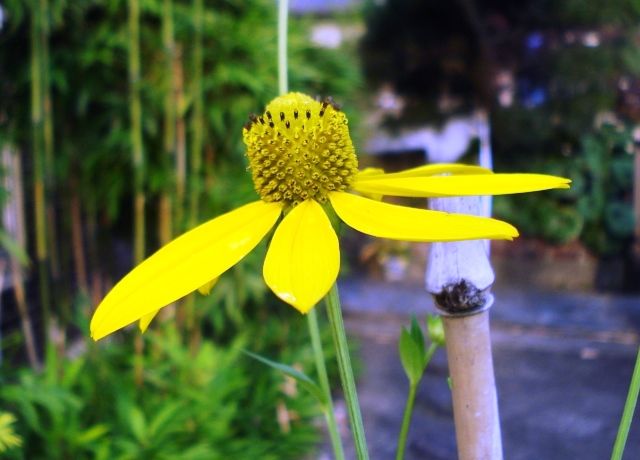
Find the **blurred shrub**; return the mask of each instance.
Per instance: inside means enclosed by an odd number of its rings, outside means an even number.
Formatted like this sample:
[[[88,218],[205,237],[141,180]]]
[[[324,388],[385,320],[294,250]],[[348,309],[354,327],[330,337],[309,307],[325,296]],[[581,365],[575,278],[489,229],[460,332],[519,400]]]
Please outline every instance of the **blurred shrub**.
[[[135,358],[130,341],[120,341],[116,338],[101,346],[91,343],[88,350],[76,358],[60,360],[53,346],[49,347],[44,372],[3,370],[0,386],[0,406],[16,415],[15,431],[23,438],[23,444],[7,451],[2,458],[15,459],[186,459],[294,459],[310,452],[318,440],[318,434],[311,421],[319,412],[314,398],[274,371],[241,354],[241,348],[247,347],[296,366],[312,374],[312,356],[304,331],[303,318],[286,321],[273,317],[263,318],[261,328],[250,327],[223,346],[205,339],[194,352],[184,345],[172,325],[168,325],[159,332],[145,335],[145,352],[143,356],[144,379],[141,386],[136,386],[131,368]]]
[[[560,160],[534,163],[530,169],[570,177],[573,182],[570,190],[549,192],[537,194],[496,197],[495,204],[496,214],[514,223],[524,234],[540,237],[558,244],[579,239],[596,254],[605,256],[625,253],[631,243],[634,227],[632,200],[633,162],[633,141],[630,129],[621,125],[605,124],[583,138],[579,151],[569,162]]]

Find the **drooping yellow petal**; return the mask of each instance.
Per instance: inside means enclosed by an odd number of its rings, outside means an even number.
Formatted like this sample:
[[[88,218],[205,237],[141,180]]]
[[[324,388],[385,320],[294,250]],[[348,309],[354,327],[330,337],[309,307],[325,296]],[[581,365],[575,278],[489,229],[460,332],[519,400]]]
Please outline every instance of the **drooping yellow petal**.
[[[356,180],[381,179],[416,177],[427,177],[442,174],[465,175],[472,174],[476,175],[481,174],[493,174],[491,170],[480,166],[451,163],[440,163],[434,164],[423,165],[398,172],[392,173],[385,173],[381,168],[367,168],[363,170],[356,176]]]
[[[373,236],[400,240],[424,242],[444,241],[453,241],[473,239],[511,239],[518,236],[518,231],[512,225],[495,219],[459,214],[453,214],[437,211],[418,209],[384,203],[348,193],[342,192],[333,192],[329,196],[332,205],[338,215],[345,223],[359,231]]]
[[[145,315],[140,318],[139,323],[139,328],[141,332],[142,333],[146,332],[150,324],[160,310],[159,309],[155,311]]]
[[[357,179],[351,187],[358,192],[372,194],[379,193],[385,195],[413,197],[433,197],[487,195],[497,195],[530,192],[556,188],[569,188],[570,179],[560,177],[540,174],[527,174],[515,173],[513,174],[478,174],[423,177],[406,177],[368,176],[362,179]]]
[[[220,277],[216,277],[208,282],[202,286],[198,288],[198,291],[201,295],[208,296],[213,288],[217,283]]]
[[[139,321],[139,328],[142,333],[146,332],[150,324],[160,310],[156,310],[156,311],[143,316]],[[218,281],[220,277],[216,277],[197,289],[200,294],[205,295],[209,295],[212,289]]]
[[[276,230],[266,256],[263,272],[266,283],[277,296],[303,313],[308,312],[329,290],[337,278],[340,262],[338,239],[325,212],[315,200],[306,200],[291,210]]]
[[[90,327],[92,337],[96,340],[143,317],[152,313],[202,286],[225,271],[236,263],[255,247],[276,222],[281,212],[281,205],[257,201],[220,216],[201,225],[172,241],[140,264],[121,280],[109,293],[95,311]]]

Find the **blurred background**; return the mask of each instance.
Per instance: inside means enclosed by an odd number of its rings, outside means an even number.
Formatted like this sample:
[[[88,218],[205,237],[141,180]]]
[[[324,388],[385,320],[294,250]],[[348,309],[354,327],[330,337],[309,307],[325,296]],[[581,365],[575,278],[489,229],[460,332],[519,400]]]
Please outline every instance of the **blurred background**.
[[[245,348],[314,374],[305,320],[271,296],[261,278],[264,245],[226,273],[208,296],[195,294],[162,312],[143,337],[133,327],[96,345],[87,336],[92,311],[112,285],[138,261],[190,227],[256,198],[246,170],[241,131],[251,112],[259,112],[277,93],[276,2],[272,0],[0,0],[0,203],[3,218],[0,234],[0,457],[14,459],[271,459],[330,458],[314,398],[288,379],[242,355]],[[492,164],[495,170],[549,173],[572,178],[572,189],[495,198],[493,214],[516,225],[523,236],[514,242],[491,245],[495,272],[494,343],[506,459],[602,459],[610,454],[632,369],[640,322],[640,6],[638,0],[550,0],[425,2],[417,0],[290,0],[289,73],[291,90],[334,97],[347,113],[362,166],[380,166],[390,171],[434,161]],[[361,399],[374,459],[392,458],[407,386],[395,346],[400,326],[434,308],[422,285],[428,246],[372,239],[344,229],[342,286],[345,313],[360,365]],[[451,459],[456,455],[445,355],[439,351],[419,391],[406,458]],[[640,454],[640,431],[635,427],[628,445],[629,459]],[[346,432],[346,415],[337,392],[337,408]],[[426,207],[424,200],[408,200],[411,205]],[[331,351],[330,333],[322,336]],[[336,383],[332,356],[327,356]]]

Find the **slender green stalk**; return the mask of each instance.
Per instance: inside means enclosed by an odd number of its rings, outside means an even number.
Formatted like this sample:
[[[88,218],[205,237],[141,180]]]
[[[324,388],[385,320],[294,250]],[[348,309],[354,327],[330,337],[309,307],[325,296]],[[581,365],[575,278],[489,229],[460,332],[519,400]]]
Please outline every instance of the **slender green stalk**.
[[[361,413],[357,395],[355,382],[348,348],[348,344],[344,327],[337,285],[335,283],[325,299],[335,347],[336,348],[339,371],[344,394],[348,410],[357,456],[359,460],[366,460],[369,458]]]
[[[193,75],[191,85],[191,91],[193,103],[193,111],[191,115],[191,151],[189,156],[190,168],[188,181],[189,193],[189,205],[188,226],[192,229],[198,222],[198,213],[200,206],[200,198],[202,175],[202,153],[204,141],[203,131],[204,109],[202,90],[203,57],[202,42],[204,7],[203,0],[194,0],[192,13],[193,29]],[[192,294],[185,299],[184,309],[185,321],[185,327],[187,334],[191,339],[191,349],[195,350],[199,337],[195,328],[196,323],[195,296]]]
[[[181,108],[185,106],[184,81],[184,75],[182,59],[182,48],[176,43],[175,48],[173,67],[174,83],[173,89],[175,100],[176,117],[175,132],[176,140],[175,147],[175,193],[174,200],[175,204],[174,209],[175,216],[174,221],[179,230],[183,230],[184,224],[184,218],[185,196],[187,169],[186,126],[184,112]]]
[[[326,365],[320,337],[319,329],[316,310],[312,309],[307,315],[308,325],[310,332],[315,361],[316,369],[321,387],[326,397],[327,403],[323,409],[328,428],[332,446],[336,460],[344,460],[344,452],[340,435],[338,429],[332,399],[331,390],[327,373]]]
[[[407,437],[411,419],[414,406],[417,388],[418,385],[411,383],[409,389],[409,391],[403,417],[401,429],[398,441],[398,444],[396,456],[396,460],[403,460],[405,454]]]
[[[164,89],[164,131],[162,163],[164,172],[170,177],[171,171],[171,162],[175,161],[176,151],[176,109],[174,89],[175,85],[174,63],[175,57],[174,27],[173,16],[173,0],[163,0],[162,30],[165,74]],[[169,242],[173,233],[172,216],[172,204],[171,193],[173,189],[174,180],[170,180],[161,192],[158,227],[159,233],[159,241],[163,245]]]
[[[136,265],[144,260],[145,250],[145,199],[144,188],[145,168],[142,135],[142,113],[140,95],[140,86],[141,82],[140,73],[139,26],[140,6],[137,0],[129,0],[128,33],[129,63],[129,75],[130,97],[129,101],[130,119],[130,135],[132,160],[134,172],[134,261]],[[137,385],[142,385],[143,379],[143,351],[144,345],[141,335],[136,335],[134,342],[135,355],[134,360],[134,378]]]
[[[129,80],[130,92],[129,96],[130,128],[130,136],[132,160],[134,172],[134,193],[135,197],[134,210],[134,260],[136,264],[141,262],[144,258],[145,248],[144,240],[145,232],[145,206],[144,183],[145,169],[142,136],[142,113],[140,95],[140,87],[141,83],[140,72],[139,25],[140,8],[138,0],[129,0],[128,35],[129,59]]]
[[[400,460],[404,459],[408,434],[414,406],[419,380],[415,382],[410,382],[409,392],[408,394],[402,422],[401,429],[398,439],[398,444],[396,456],[396,460]],[[426,353],[425,362],[425,369],[438,347],[436,343],[431,343]]]
[[[620,460],[622,459],[626,443],[630,427],[636,406],[640,389],[640,347],[637,354],[636,361],[631,381],[629,390],[625,404],[617,435],[615,441],[611,458],[613,460]]]
[[[46,208],[44,178],[43,133],[43,104],[42,91],[43,87],[42,70],[42,47],[41,32],[43,19],[42,4],[36,3],[32,9],[30,38],[31,44],[31,110],[33,169],[34,204],[36,243],[36,256],[38,268],[39,290],[45,342],[47,338],[50,322],[50,299],[49,278],[47,259],[48,259],[46,239]]]
[[[278,70],[279,94],[282,95],[288,92],[287,51],[288,10],[288,0],[279,0],[278,21]]]
[[[189,226],[197,225],[201,179],[202,160],[203,144],[203,117],[204,110],[202,84],[203,66],[203,15],[204,13],[203,0],[194,0],[193,7],[193,25],[194,29],[193,52],[193,74],[192,87],[193,109],[191,120],[191,130],[192,137],[190,157],[191,167],[191,173],[189,178],[190,186],[190,205]]]
[[[327,402],[323,409],[327,425],[334,454],[336,460],[344,460],[344,451],[335,416],[335,414],[325,360],[321,342],[316,310],[312,309],[307,315],[309,333],[310,333],[316,368],[321,387],[325,394]],[[283,95],[288,92],[287,53],[288,0],[280,0],[279,4],[278,27],[278,68],[279,94]]]
[[[60,277],[60,264],[57,247],[56,222],[52,195],[55,189],[54,164],[54,144],[53,115],[51,94],[49,46],[50,22],[49,0],[39,0],[41,19],[40,36],[42,59],[42,88],[43,110],[43,137],[45,194],[49,198],[46,203],[47,233],[48,256],[52,273],[54,280]],[[69,320],[68,316],[69,312],[65,312],[65,322]]]

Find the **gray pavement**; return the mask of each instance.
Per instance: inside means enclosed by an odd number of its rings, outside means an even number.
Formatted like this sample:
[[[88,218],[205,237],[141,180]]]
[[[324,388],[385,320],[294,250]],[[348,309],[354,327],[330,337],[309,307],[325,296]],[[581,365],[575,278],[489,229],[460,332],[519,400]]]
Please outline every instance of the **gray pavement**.
[[[640,297],[538,291],[527,287],[498,286],[494,289],[496,302],[491,311],[495,369],[498,388],[505,456],[506,460],[597,460],[609,458],[633,367],[640,329]],[[379,282],[357,277],[344,280],[340,286],[349,336],[358,340],[363,370],[359,382],[359,394],[372,460],[393,459],[407,388],[407,383],[397,355],[397,338],[401,325],[407,324],[412,313],[423,319],[425,313],[435,311],[431,299],[420,286]],[[450,394],[446,381],[448,373],[445,352],[439,351],[429,367],[418,392],[406,459],[447,460],[456,459],[455,440]],[[640,417],[635,416],[624,459],[640,459]]]

